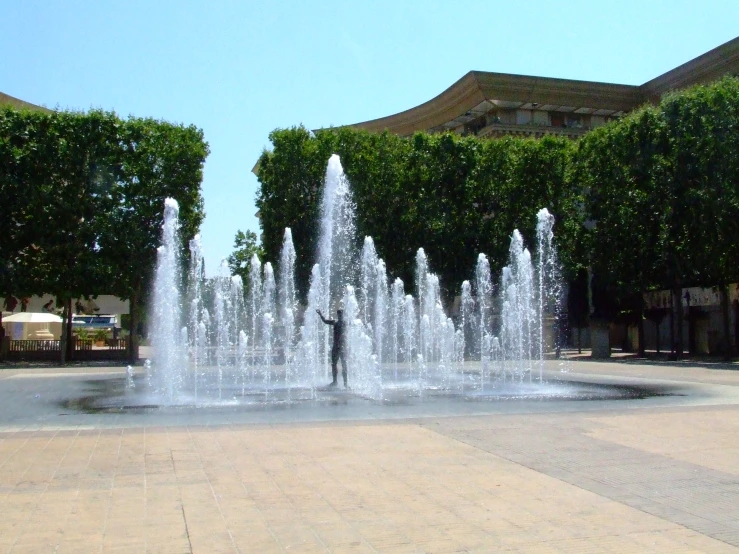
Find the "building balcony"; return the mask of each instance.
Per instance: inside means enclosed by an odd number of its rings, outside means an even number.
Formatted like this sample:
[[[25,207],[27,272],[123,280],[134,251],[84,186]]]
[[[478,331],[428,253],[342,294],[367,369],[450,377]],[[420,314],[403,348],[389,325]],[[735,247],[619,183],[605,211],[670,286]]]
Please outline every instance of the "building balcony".
[[[591,130],[590,126],[574,127],[566,127],[535,124],[520,124],[492,123],[479,130],[475,135],[482,138],[491,138],[505,136],[526,136],[538,138],[548,134],[551,135],[563,136],[573,139],[579,138]]]

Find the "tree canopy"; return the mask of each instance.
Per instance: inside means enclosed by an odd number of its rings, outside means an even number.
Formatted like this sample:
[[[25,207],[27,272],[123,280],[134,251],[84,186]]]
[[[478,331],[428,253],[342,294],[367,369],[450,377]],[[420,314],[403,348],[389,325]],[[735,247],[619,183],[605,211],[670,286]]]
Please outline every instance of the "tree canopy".
[[[271,132],[272,151],[264,151],[259,161],[260,188],[257,194],[266,259],[277,260],[284,227],[292,227],[298,258],[298,284],[304,294],[315,255],[318,210],[327,160],[333,152],[340,155],[357,205],[358,240],[371,234],[391,273],[412,283],[414,251],[422,245],[450,293],[455,293],[462,279],[470,278],[477,252],[487,253],[495,272],[506,262],[510,236],[517,227],[529,241],[533,240],[536,210],[546,206],[556,217],[555,239],[566,274],[572,278],[584,267],[591,267],[609,298],[622,302],[651,289],[690,286],[721,286],[738,281],[739,215],[739,79],[727,77],[717,82],[666,95],[657,106],[646,106],[575,141],[547,136],[539,140],[518,138],[484,139],[454,135],[418,133],[409,138],[345,128],[320,130],[314,135],[301,126]]]
[[[550,137],[540,140],[506,138],[499,141],[490,141],[450,134],[433,135],[418,133],[407,139],[387,133],[377,134],[343,128],[322,130],[312,135],[302,127],[274,131],[270,136],[274,150],[264,152],[259,161],[260,189],[257,196],[266,259],[278,259],[284,227],[291,227],[298,257],[298,287],[305,293],[316,250],[317,220],[326,164],[332,153],[339,154],[346,174],[351,183],[357,210],[358,242],[366,235],[372,236],[391,273],[411,284],[416,249],[424,247],[436,272],[440,274],[449,296],[457,292],[462,281],[472,274],[478,253],[485,251],[499,268],[506,262],[511,233],[518,227],[530,241],[534,240],[537,210],[546,206],[557,215],[558,241],[578,241],[581,227],[578,221],[580,214],[574,209],[578,195],[567,178],[568,160],[574,146],[569,140]],[[568,267],[576,268],[579,262],[576,255],[582,248],[564,248]]]
[[[0,112],[0,197],[3,203],[0,218],[0,258],[3,262],[0,272],[0,293],[3,297],[54,294],[62,304],[75,297],[113,294],[132,300],[132,313],[147,290],[154,266],[163,216],[164,199],[171,196],[179,202],[181,227],[184,243],[196,233],[204,216],[200,189],[203,165],[209,148],[199,128],[150,119],[135,118],[121,119],[114,113],[95,110],[88,112],[43,112],[2,108]]]
[[[241,277],[245,290],[248,290],[250,283],[250,262],[255,254],[261,259],[265,256],[264,255],[258,241],[257,235],[253,232],[248,230],[246,232],[238,230],[235,236],[234,243],[234,250],[231,255],[227,258],[227,262],[231,275],[237,275]]]

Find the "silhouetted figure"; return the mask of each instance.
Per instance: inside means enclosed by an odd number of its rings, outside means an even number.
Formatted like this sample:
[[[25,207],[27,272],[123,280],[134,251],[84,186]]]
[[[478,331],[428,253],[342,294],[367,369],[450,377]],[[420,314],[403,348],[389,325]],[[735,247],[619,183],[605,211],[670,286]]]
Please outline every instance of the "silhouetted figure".
[[[333,326],[333,343],[331,355],[333,380],[330,386],[336,386],[338,373],[337,364],[340,358],[342,365],[342,373],[345,389],[347,386],[347,368],[345,352],[344,330],[343,311],[337,309],[337,320],[327,320],[322,314],[320,310],[316,310],[324,323]]]
[[[10,295],[6,297],[5,302],[5,306],[8,311],[13,312],[16,307],[18,303],[18,301],[14,296]]]

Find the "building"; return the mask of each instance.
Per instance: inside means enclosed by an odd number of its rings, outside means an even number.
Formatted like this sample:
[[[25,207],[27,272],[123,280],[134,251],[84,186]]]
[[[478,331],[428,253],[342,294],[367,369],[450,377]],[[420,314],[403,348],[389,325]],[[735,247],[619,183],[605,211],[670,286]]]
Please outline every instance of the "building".
[[[38,110],[47,112],[51,111],[46,108],[38,106],[11,96],[4,93],[0,92],[0,107],[11,106],[17,109],[25,109]]]
[[[739,41],[738,37],[639,86],[476,71],[471,71],[434,98],[420,105],[397,114],[345,126],[375,132],[388,131],[405,137],[420,131],[432,133],[450,131],[465,135],[493,138],[507,135],[537,137],[549,134],[564,136],[574,139],[646,103],[657,103],[664,93],[698,84],[708,83],[727,75],[739,75]],[[258,175],[258,161],[251,170]]]
[[[739,38],[736,38],[682,65],[639,86],[562,79],[476,71],[470,71],[438,96],[418,106],[394,115],[354,124],[347,126],[374,132],[388,131],[405,137],[419,131],[434,132],[452,131],[460,134],[487,137],[510,135],[539,137],[547,133],[575,138],[646,103],[657,103],[666,92],[713,81],[727,74],[739,75]]]

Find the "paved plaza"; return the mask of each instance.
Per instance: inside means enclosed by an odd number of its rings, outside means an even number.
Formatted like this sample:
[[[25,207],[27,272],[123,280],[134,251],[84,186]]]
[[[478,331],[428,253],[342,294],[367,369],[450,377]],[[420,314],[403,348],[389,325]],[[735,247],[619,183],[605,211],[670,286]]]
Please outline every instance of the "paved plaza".
[[[739,372],[730,367],[575,361],[570,364],[568,379],[651,385],[666,395],[611,401],[536,401],[514,399],[410,407],[336,401],[317,409],[86,412],[68,401],[89,394],[101,382],[123,379],[124,368],[0,369],[0,552],[447,552],[638,553],[739,552]]]

